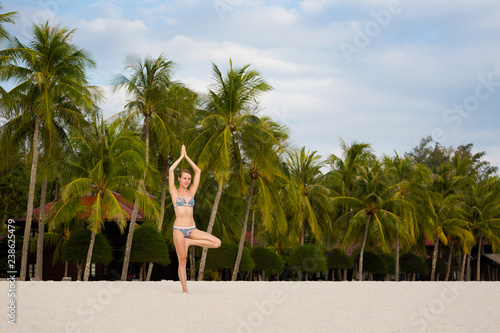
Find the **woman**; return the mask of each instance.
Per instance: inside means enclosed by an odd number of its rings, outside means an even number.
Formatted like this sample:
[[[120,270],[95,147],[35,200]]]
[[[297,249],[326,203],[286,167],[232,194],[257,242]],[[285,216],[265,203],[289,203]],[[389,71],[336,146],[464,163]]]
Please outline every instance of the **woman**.
[[[193,216],[194,199],[200,180],[201,171],[197,166],[187,155],[184,144],[181,149],[181,155],[178,160],[173,163],[169,170],[169,190],[172,200],[176,217],[173,228],[173,238],[179,263],[178,274],[182,287],[183,293],[188,293],[187,286],[187,276],[186,272],[187,256],[189,246],[193,245],[211,248],[219,248],[222,242],[216,237],[206,232],[196,229],[195,222]],[[194,170],[194,178],[191,185],[191,180],[192,176],[190,171],[185,169],[181,170],[178,178],[179,184],[179,188],[175,188],[174,171],[184,157]]]

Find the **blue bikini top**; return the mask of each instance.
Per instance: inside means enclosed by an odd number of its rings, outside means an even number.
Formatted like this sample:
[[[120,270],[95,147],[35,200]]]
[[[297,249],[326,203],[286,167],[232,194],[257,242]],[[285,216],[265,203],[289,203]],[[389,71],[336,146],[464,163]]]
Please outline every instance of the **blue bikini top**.
[[[194,199],[193,195],[189,201],[187,201],[182,197],[178,194],[178,196],[176,201],[174,204],[174,208],[181,206],[185,206],[194,207]]]

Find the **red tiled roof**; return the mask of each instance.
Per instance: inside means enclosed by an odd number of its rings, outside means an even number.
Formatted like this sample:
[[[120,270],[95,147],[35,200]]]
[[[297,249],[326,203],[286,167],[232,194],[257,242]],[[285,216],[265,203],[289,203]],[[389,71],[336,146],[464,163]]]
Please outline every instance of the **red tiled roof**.
[[[113,195],[119,203],[126,216],[129,218],[132,214],[134,205],[120,194],[115,192],[112,192]],[[95,201],[95,197],[89,196],[81,198],[81,204],[87,208],[85,212],[80,214],[78,218],[80,219],[84,219],[90,216],[90,208]],[[38,220],[40,213],[40,207],[38,207],[33,210],[33,220]],[[144,212],[140,207],[137,216],[137,221],[142,221],[144,217]],[[47,214],[50,210],[56,201],[54,201],[45,205],[45,213]],[[119,218],[118,214],[110,217],[106,215],[104,217],[105,220],[114,220]],[[20,221],[25,221],[27,218],[23,217],[17,220]],[[153,196],[147,195],[153,198]]]

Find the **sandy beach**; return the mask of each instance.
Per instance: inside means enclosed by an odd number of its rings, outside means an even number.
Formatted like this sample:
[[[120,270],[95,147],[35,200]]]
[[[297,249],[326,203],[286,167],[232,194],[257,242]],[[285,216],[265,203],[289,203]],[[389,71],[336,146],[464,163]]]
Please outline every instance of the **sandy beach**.
[[[500,282],[494,282],[257,282],[187,282],[191,294],[182,294],[180,283],[176,281],[146,282],[57,282],[53,281],[37,282],[15,282],[15,296],[8,292],[12,285],[7,281],[1,281],[0,286],[3,312],[0,332],[220,332],[439,332],[500,332]],[[15,326],[9,323],[9,303],[15,298]]]

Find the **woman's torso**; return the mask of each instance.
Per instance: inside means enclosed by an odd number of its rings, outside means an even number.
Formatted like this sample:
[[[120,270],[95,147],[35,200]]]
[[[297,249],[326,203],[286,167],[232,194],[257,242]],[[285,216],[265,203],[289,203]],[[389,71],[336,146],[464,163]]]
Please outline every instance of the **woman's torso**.
[[[193,215],[194,197],[187,198],[179,195],[174,202],[174,210],[176,217],[174,225],[180,227],[188,227],[195,226],[195,223]]]

